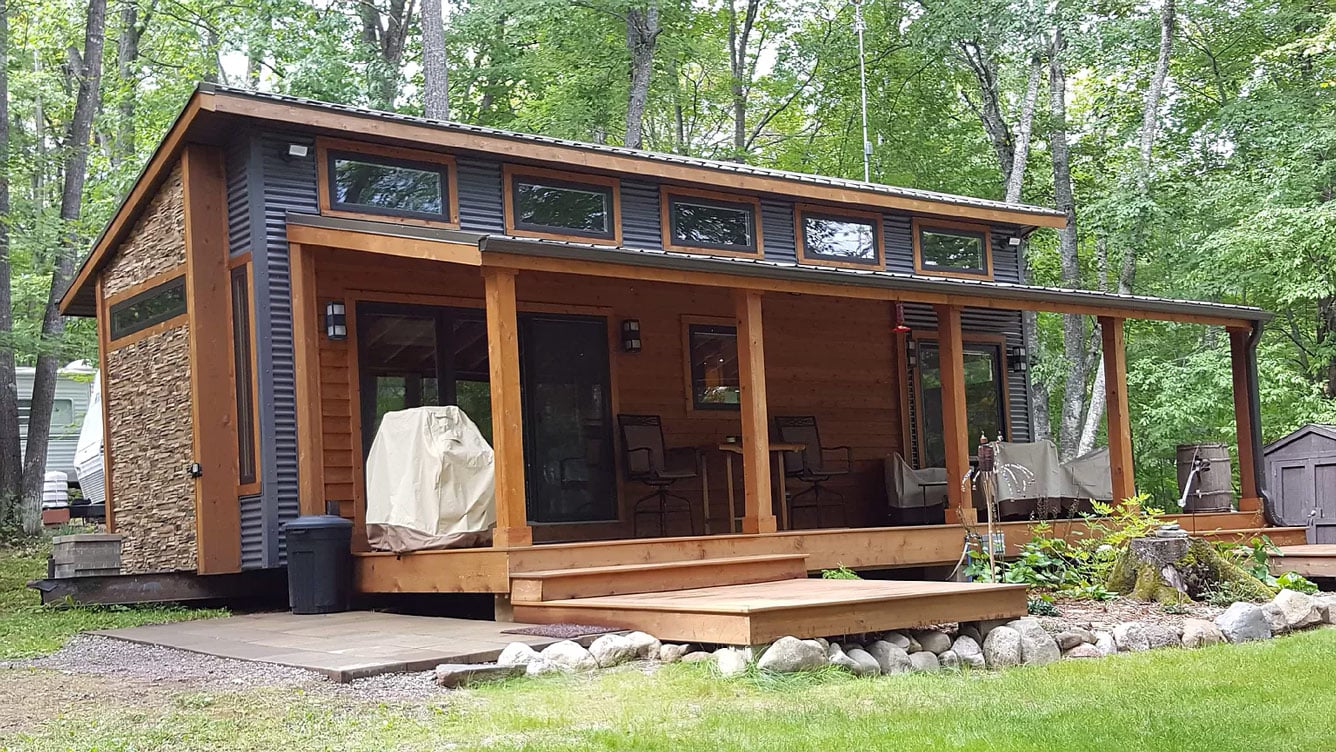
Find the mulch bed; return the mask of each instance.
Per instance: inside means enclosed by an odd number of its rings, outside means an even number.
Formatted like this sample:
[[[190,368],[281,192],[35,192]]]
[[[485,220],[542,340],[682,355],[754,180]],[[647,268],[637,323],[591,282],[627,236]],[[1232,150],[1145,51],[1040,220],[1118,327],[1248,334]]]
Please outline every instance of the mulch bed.
[[[1167,612],[1162,605],[1121,597],[1106,601],[1057,597],[1054,601],[1059,613],[1056,617],[1042,617],[1041,621],[1054,620],[1098,630],[1109,630],[1121,623],[1137,621],[1143,623],[1158,624],[1173,628],[1180,627],[1186,618],[1195,618],[1211,621],[1225,610],[1199,601],[1182,606],[1182,613]]]
[[[560,639],[572,639],[584,636],[624,631],[620,629],[589,625],[569,624],[558,624],[538,625],[512,629],[502,631],[503,634],[509,634]]]

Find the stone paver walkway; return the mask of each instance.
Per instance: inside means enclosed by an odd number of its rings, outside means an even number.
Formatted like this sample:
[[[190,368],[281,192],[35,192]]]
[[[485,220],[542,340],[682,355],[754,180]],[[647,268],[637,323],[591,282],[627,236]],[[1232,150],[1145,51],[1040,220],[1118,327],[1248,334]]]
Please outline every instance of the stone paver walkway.
[[[440,663],[472,663],[494,660],[509,642],[523,642],[539,649],[558,640],[551,638],[501,633],[526,624],[358,611],[334,614],[296,615],[289,613],[266,613],[98,631],[97,635],[228,658],[272,663],[315,671],[341,682],[386,673],[430,670]]]

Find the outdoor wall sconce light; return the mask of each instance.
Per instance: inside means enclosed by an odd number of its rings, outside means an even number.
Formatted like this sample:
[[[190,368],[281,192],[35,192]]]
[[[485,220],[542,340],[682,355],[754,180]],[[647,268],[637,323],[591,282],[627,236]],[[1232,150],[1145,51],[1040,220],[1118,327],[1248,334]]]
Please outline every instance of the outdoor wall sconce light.
[[[894,305],[894,319],[895,323],[892,332],[898,334],[910,334],[911,328],[905,323],[905,311],[903,302],[896,301]]]
[[[642,346],[640,320],[636,319],[627,319],[622,321],[621,325],[622,345],[624,351],[628,353],[637,353],[641,351]]]
[[[918,364],[918,348],[915,340],[911,338],[906,340],[906,364],[907,370],[914,370]]]
[[[308,156],[310,147],[302,144],[289,144],[287,150],[285,157],[289,161],[297,159],[303,159]]]
[[[1012,347],[1007,349],[1008,367],[1009,371],[1015,373],[1024,373],[1028,370],[1029,364],[1027,352],[1026,348],[1022,346]]]
[[[347,333],[345,304],[341,301],[331,301],[326,305],[325,321],[327,336],[330,340],[346,340]]]

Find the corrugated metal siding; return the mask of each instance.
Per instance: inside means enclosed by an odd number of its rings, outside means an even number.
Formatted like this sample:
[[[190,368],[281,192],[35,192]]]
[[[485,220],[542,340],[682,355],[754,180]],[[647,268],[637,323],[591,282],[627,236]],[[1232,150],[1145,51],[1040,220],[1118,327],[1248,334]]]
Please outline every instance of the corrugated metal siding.
[[[883,238],[886,266],[889,271],[909,273],[914,272],[911,226],[911,217],[892,214],[883,214]]]
[[[256,328],[259,336],[261,420],[265,518],[266,560],[275,565],[285,563],[286,548],[279,526],[299,514],[293,350],[286,215],[289,211],[317,213],[316,167],[313,159],[290,159],[286,156],[288,144],[314,145],[310,136],[269,133],[257,140],[258,153],[252,156],[258,161],[263,202],[253,204],[260,212],[258,235],[264,235],[263,266],[256,264],[257,307],[268,314]]]
[[[242,569],[258,569],[272,565],[265,560],[263,544],[266,519],[262,494],[239,497],[241,539],[242,540],[241,561]]]
[[[240,137],[235,140],[225,149],[225,168],[227,179],[227,194],[229,249],[230,254],[235,255],[250,250],[251,230],[247,166],[250,153],[250,138]]]
[[[482,232],[504,232],[502,196],[502,179],[500,163],[469,158],[461,158],[456,161],[458,166],[457,187],[459,194],[459,209],[461,229]]]
[[[633,248],[657,249],[662,247],[660,193],[657,185],[650,183],[622,180],[620,193],[623,245]]]
[[[765,258],[773,260],[794,261],[796,257],[794,218],[794,203],[767,199],[762,201],[762,239]]]

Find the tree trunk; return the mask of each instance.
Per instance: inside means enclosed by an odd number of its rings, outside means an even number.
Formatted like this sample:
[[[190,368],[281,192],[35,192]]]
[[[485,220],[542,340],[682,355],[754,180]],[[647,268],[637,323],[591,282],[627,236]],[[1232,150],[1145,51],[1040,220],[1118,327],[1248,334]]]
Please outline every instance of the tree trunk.
[[[626,11],[626,43],[630,59],[630,83],[627,106],[625,145],[631,148],[643,148],[644,116],[648,98],[657,39],[661,30],[657,0],[651,0],[646,8],[632,7]]]
[[[134,137],[137,81],[135,65],[139,56],[139,43],[141,32],[139,24],[137,0],[121,0],[120,23],[117,50],[117,68],[121,90],[119,97],[117,131],[113,158],[114,164],[118,165],[133,158],[135,153]]]
[[[62,229],[60,246],[57,250],[48,300],[42,323],[42,348],[36,363],[27,437],[27,450],[23,470],[23,496],[22,521],[25,532],[36,535],[41,529],[40,512],[56,374],[61,359],[63,324],[57,305],[72,275],[74,262],[79,250],[79,236],[76,225],[81,212],[82,196],[86,176],[92,121],[99,104],[105,27],[106,0],[90,0],[87,15],[82,66],[78,76],[78,93],[65,144],[64,182],[60,210]]]
[[[747,149],[747,99],[750,87],[750,74],[748,52],[750,34],[759,9],[760,0],[747,0],[742,22],[740,27],[735,0],[729,0],[729,25],[728,34],[730,61],[733,122],[734,129],[733,138],[734,160],[744,162]]]
[[[977,112],[996,154],[1003,173],[1003,183],[1009,188],[1012,182],[1015,162],[1015,145],[1012,133],[1001,111],[1000,94],[998,89],[996,64],[989,50],[979,41],[968,41],[960,44],[963,55],[978,83],[981,99]]]
[[[1080,283],[1075,206],[1070,167],[1070,155],[1066,132],[1065,83],[1062,55],[1064,44],[1061,28],[1055,31],[1049,69],[1051,120],[1050,149],[1053,163],[1055,204],[1066,216],[1066,224],[1058,230],[1061,273],[1063,285],[1075,289]],[[1068,370],[1065,378],[1059,430],[1059,454],[1064,461],[1073,458],[1078,447],[1086,394],[1088,371],[1085,355],[1085,334],[1084,317],[1076,314],[1063,314],[1064,359]]]
[[[1018,203],[1021,198],[1033,128],[1038,93],[1043,75],[1043,62],[1037,54],[1032,60],[1025,94],[1017,126],[1012,161],[1006,183],[1005,200],[1009,203]],[[1051,434],[1051,424],[1049,412],[1049,387],[1042,379],[1030,376],[1029,400],[1033,431],[1032,439],[1036,441],[1047,440]],[[1042,341],[1039,337],[1037,311],[1025,310],[1022,314],[1022,339],[1028,356],[1036,360],[1042,359]],[[1029,284],[1032,279],[1028,242],[1021,247],[1022,283]]]
[[[379,59],[373,63],[369,76],[370,82],[369,97],[373,108],[389,111],[393,109],[399,93],[399,78],[405,38],[413,13],[413,0],[390,0],[389,7],[383,12],[370,0],[366,0],[359,5],[363,42],[378,53]]]
[[[424,114],[431,119],[448,120],[450,116],[448,84],[448,67],[446,59],[445,38],[445,22],[442,0],[421,0],[421,28],[423,55],[424,93]]]
[[[19,517],[17,508],[21,494],[22,464],[20,443],[15,361],[13,349],[0,346],[0,529],[6,528]],[[0,222],[0,339],[8,340],[13,329],[8,222]],[[8,165],[9,149],[8,66],[3,63],[0,67],[0,164]],[[7,63],[9,50],[8,39],[8,0],[0,0],[0,62]],[[0,180],[0,217],[7,217],[10,210],[10,189],[8,180]]]

